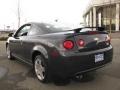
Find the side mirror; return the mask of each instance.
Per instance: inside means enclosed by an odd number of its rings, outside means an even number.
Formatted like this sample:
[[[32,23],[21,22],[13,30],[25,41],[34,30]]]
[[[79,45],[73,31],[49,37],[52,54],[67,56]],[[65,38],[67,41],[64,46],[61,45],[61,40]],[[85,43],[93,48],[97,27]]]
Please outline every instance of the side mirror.
[[[8,37],[12,37],[13,33],[9,33],[8,36]]]

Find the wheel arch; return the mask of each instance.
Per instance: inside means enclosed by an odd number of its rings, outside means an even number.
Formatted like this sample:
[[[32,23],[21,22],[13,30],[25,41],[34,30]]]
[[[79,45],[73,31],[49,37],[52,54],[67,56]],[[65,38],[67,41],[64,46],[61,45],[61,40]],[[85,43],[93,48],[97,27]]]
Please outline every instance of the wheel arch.
[[[33,48],[32,55],[32,63],[34,63],[34,59],[36,55],[40,54],[42,56],[46,59],[48,59],[48,53],[46,49],[42,46],[38,45],[40,46],[36,46]]]

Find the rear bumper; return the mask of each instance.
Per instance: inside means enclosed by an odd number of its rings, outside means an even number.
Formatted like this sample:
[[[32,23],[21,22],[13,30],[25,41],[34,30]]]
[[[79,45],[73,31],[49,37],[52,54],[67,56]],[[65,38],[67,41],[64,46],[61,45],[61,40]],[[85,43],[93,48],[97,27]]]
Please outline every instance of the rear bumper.
[[[113,55],[113,49],[111,45],[110,47],[98,50],[87,52],[77,53],[70,55],[70,54],[66,56],[63,56],[61,55],[56,58],[51,58],[52,63],[51,61],[50,66],[51,68],[52,74],[57,75],[63,77],[67,77],[72,76],[79,73],[84,73],[90,71],[95,70],[102,67],[108,63],[112,61]],[[96,63],[95,60],[95,55],[98,54],[102,54],[100,53],[104,54],[104,60]]]

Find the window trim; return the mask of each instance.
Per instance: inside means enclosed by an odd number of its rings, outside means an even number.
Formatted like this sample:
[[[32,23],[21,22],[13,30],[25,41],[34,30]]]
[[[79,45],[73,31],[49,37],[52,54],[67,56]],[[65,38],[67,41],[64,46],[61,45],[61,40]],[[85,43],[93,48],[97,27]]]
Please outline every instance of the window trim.
[[[20,27],[17,31],[15,32],[14,37],[18,37],[17,35],[18,35],[19,32],[21,31],[23,28],[27,26],[32,26],[31,24],[25,24]],[[31,29],[31,27],[30,28]],[[20,37],[20,36],[19,37]]]

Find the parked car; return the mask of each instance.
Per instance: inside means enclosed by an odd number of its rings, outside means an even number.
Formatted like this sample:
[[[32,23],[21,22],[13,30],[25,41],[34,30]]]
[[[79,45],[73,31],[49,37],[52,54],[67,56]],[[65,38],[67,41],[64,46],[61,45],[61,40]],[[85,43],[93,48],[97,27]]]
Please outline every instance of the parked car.
[[[102,29],[104,28],[96,27],[88,27],[73,29],[67,29],[50,24],[42,23],[27,23],[22,26],[13,34],[9,34],[9,37],[6,43],[6,47],[8,58],[11,59],[16,58],[22,60],[22,61],[31,65],[34,67],[34,70],[37,77],[41,82],[46,82],[53,76],[58,76],[62,78],[65,78],[70,77],[89,72],[89,71],[93,71],[100,68],[104,66],[112,61],[113,53],[113,47],[112,47],[110,42],[110,38],[107,32]]]

